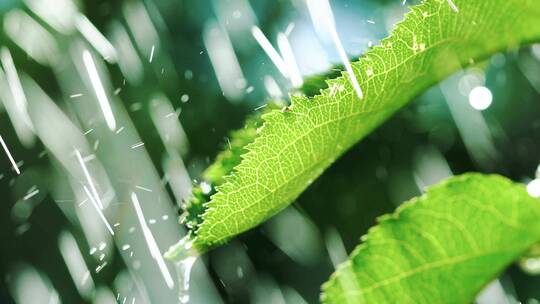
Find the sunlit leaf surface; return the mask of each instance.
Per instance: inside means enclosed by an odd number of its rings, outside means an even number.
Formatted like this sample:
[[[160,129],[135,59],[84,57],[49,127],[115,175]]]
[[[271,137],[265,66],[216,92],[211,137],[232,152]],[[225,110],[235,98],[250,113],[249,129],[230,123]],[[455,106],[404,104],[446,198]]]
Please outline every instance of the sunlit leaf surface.
[[[328,81],[328,88],[312,98],[292,96],[292,106],[283,110],[276,110],[263,116],[265,122],[254,142],[248,145],[242,161],[235,169],[234,173],[227,177],[207,206],[202,223],[195,232],[197,236],[196,245],[200,250],[223,243],[228,239],[261,223],[293,202],[305,188],[343,153],[384,121],[418,94],[462,67],[486,58],[490,55],[540,38],[540,8],[534,0],[454,0],[459,12],[455,11],[446,0],[429,0],[412,8],[405,20],[396,27],[392,35],[352,65],[365,97],[361,101],[354,91],[347,75]]]
[[[422,91],[463,66],[522,43],[537,40],[540,36],[540,9],[532,0],[454,1],[460,12],[455,11],[445,0],[430,0],[412,8],[404,21],[397,26],[392,35],[352,65],[364,93],[364,99],[360,100],[354,93],[349,77],[344,76],[328,81],[328,88],[313,98],[293,96],[291,108],[279,111],[274,111],[264,116],[265,123],[254,143],[247,146],[248,153],[244,154],[242,162],[220,187],[207,206],[202,222],[197,231],[197,247],[202,248],[222,243],[232,237],[257,225],[287,206],[340,155]]]
[[[538,200],[529,196],[524,186],[495,175],[468,174],[449,179],[429,189],[425,195],[407,202],[392,214],[379,218],[379,224],[371,229],[351,255],[350,260],[341,265],[328,282],[323,285],[322,301],[326,303],[470,303],[479,291],[525,251],[540,239],[540,205]]]

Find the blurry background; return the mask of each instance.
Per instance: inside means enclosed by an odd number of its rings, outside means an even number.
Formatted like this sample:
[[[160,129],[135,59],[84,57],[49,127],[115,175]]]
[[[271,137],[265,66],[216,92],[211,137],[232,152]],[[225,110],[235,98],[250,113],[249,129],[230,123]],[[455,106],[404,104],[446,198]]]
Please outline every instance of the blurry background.
[[[161,254],[185,233],[177,221],[178,206],[221,148],[227,148],[229,131],[241,127],[244,118],[271,100],[284,99],[309,76],[324,72],[341,62],[335,45],[314,28],[305,0],[256,1],[240,0],[189,1],[169,0],[0,0],[0,135],[4,145],[0,153],[0,303],[175,303],[178,295],[177,269],[161,259]],[[320,286],[380,216],[444,177],[469,171],[495,172],[529,184],[529,192],[540,196],[539,181],[534,180],[540,157],[540,45],[495,56],[457,74],[427,92],[341,158],[290,207],[266,223],[199,259],[191,282],[190,295],[193,303],[312,303],[318,300]],[[414,2],[398,0],[333,0],[331,4],[340,38],[349,56],[356,57],[383,38]],[[478,303],[539,303],[540,279],[532,275],[540,263],[530,259],[527,274],[517,267],[512,267],[479,298]],[[266,53],[263,35],[284,58],[287,78]],[[6,150],[16,163],[17,173]]]

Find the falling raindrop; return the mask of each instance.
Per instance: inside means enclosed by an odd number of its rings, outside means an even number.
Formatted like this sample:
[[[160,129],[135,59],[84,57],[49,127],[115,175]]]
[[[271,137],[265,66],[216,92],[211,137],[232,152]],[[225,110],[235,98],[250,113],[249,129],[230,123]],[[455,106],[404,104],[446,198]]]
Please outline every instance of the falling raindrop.
[[[179,303],[183,304],[188,303],[190,298],[189,294],[190,278],[192,268],[198,256],[193,247],[193,239],[188,235],[187,235],[177,243],[169,248],[169,250],[164,255],[166,259],[174,261],[178,276],[178,283],[179,287],[178,294]]]
[[[190,278],[192,268],[196,260],[196,256],[190,256],[175,264],[176,266],[179,278],[179,302],[183,304],[188,303],[190,298],[189,294]]]
[[[526,188],[529,195],[536,198],[540,197],[540,179],[535,179],[528,183]]]

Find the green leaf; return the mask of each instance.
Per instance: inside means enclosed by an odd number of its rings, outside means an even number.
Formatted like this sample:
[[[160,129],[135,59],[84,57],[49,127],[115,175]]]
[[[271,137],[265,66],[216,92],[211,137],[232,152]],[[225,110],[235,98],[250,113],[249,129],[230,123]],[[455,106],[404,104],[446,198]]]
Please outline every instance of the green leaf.
[[[232,172],[233,170],[242,160],[241,156],[247,152],[246,146],[254,141],[257,135],[257,131],[263,124],[262,115],[268,113],[273,110],[279,108],[278,102],[270,101],[264,107],[264,109],[247,117],[244,124],[244,128],[232,131],[229,137],[228,142],[217,156],[213,164],[207,168],[203,174],[203,178],[214,186],[218,186],[224,182],[224,178]]]
[[[470,303],[483,287],[496,277],[511,263],[518,258],[529,248],[540,240],[540,201],[528,195],[524,185],[514,183],[502,177],[493,175],[468,174],[449,179],[429,189],[426,194],[403,204],[394,214],[382,216],[378,225],[370,229],[367,235],[363,237],[363,243],[354,250],[349,260],[342,264],[323,287],[322,302],[327,303]]]
[[[191,237],[197,226],[201,224],[202,220],[201,216],[205,210],[205,205],[209,200],[213,188],[210,189],[209,193],[206,193],[203,189],[201,185],[195,184],[192,190],[191,196],[183,201],[182,208],[183,213],[180,216],[180,223],[185,225],[189,230]]]
[[[200,184],[193,185],[192,195],[182,203],[182,208],[183,212],[180,218],[180,222],[186,225],[192,235],[195,230],[202,222],[202,215],[206,209],[205,204],[209,201],[210,197],[215,191],[215,187],[223,183],[225,177],[231,173],[234,167],[238,165],[241,161],[241,156],[248,151],[244,147],[253,142],[257,134],[257,129],[261,127],[263,122],[261,118],[263,114],[280,107],[278,101],[270,101],[265,105],[263,110],[257,112],[247,117],[243,128],[231,132],[227,143],[211,165],[203,173],[204,182],[207,183],[206,188],[207,192],[204,191]]]
[[[309,97],[312,97],[320,93],[321,90],[328,88],[327,80],[330,79],[336,78],[340,76],[344,70],[344,65],[334,65],[328,72],[318,75],[314,75],[309,77],[305,79],[303,84],[299,90],[300,92]]]
[[[405,20],[396,27],[391,36],[369,51],[357,62],[351,63],[364,93],[364,99],[360,100],[354,92],[347,75],[328,81],[328,88],[312,98],[301,96],[292,96],[292,105],[283,111],[274,111],[263,116],[264,124],[254,142],[245,147],[248,152],[242,155],[243,160],[218,188],[216,193],[206,207],[202,222],[196,231],[195,246],[201,251],[224,242],[230,238],[259,224],[286,207],[299,196],[302,191],[344,152],[420,93],[462,67],[493,54],[540,38],[540,8],[536,0],[453,0],[459,9],[459,13],[454,11],[446,0],[428,0],[422,4],[412,7]]]
[[[231,174],[233,170],[242,161],[242,155],[247,152],[246,146],[254,141],[257,135],[258,130],[263,124],[262,115],[270,112],[275,109],[279,109],[283,105],[282,101],[273,100],[267,103],[260,109],[246,118],[243,129],[231,131],[226,143],[214,161],[202,174],[204,181],[210,189],[205,193],[200,184],[193,185],[192,195],[183,202],[182,207],[183,212],[180,217],[180,222],[186,225],[191,235],[202,222],[202,215],[206,209],[205,204],[210,201],[210,197],[215,191],[215,187],[220,185],[225,181],[225,177]],[[316,95],[319,91],[327,87],[326,79],[332,77],[337,77],[339,72],[344,69],[342,66],[337,65],[328,73],[312,76],[306,79],[299,91],[308,96]]]

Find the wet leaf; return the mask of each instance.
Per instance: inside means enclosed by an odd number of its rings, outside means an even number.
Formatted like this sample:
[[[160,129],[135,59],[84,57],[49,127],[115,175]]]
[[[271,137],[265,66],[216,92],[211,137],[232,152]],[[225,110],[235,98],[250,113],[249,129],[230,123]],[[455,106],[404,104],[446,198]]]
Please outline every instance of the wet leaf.
[[[426,194],[403,204],[392,214],[379,217],[379,224],[371,229],[351,255],[349,260],[342,264],[323,287],[322,302],[329,303],[470,303],[483,287],[493,280],[511,263],[518,258],[528,249],[540,240],[540,201],[528,195],[524,185],[513,183],[505,178],[493,175],[467,174],[451,178],[428,189]]]
[[[427,0],[422,4],[412,7],[405,20],[396,27],[391,36],[369,51],[359,61],[351,63],[364,94],[364,99],[359,99],[352,87],[349,76],[345,74],[339,78],[328,80],[328,87],[314,97],[292,96],[292,105],[286,109],[273,111],[263,116],[264,124],[253,142],[244,147],[247,152],[242,155],[242,161],[217,189],[210,202],[206,204],[202,222],[194,232],[196,236],[195,246],[202,251],[219,244],[261,223],[290,204],[329,166],[348,149],[420,93],[457,70],[493,54],[522,44],[540,39],[540,9],[535,0],[453,0],[460,12],[453,10],[446,0]]]

